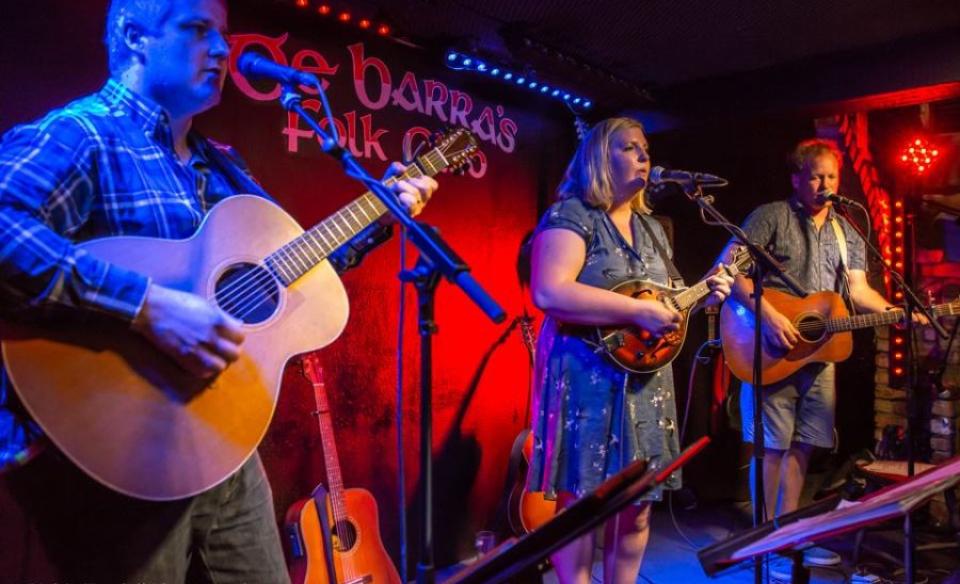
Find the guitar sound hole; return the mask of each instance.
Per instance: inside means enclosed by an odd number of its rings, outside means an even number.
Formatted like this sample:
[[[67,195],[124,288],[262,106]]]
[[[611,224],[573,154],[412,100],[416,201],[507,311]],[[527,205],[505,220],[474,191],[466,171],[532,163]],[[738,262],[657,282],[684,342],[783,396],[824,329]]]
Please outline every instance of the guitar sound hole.
[[[356,545],[357,537],[357,531],[353,523],[348,520],[344,520],[336,523],[333,528],[334,547],[337,551],[344,552],[348,551]]]
[[[231,267],[221,275],[216,284],[215,295],[218,306],[233,317],[247,324],[259,323],[267,320],[277,311],[280,298],[280,285],[266,268],[257,264],[243,263]]]
[[[825,333],[825,325],[822,319],[816,316],[807,316],[802,318],[798,321],[796,326],[800,333],[801,338],[806,342],[813,343],[820,341],[823,337]]]

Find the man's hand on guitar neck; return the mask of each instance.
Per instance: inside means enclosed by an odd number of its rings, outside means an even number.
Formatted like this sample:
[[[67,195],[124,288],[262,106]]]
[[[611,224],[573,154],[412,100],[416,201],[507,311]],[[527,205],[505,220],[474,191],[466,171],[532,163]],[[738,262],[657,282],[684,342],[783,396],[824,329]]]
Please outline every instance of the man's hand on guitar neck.
[[[239,358],[241,345],[245,336],[240,322],[199,296],[154,284],[150,284],[143,306],[132,324],[133,329],[144,336],[186,370],[200,378],[212,378]]]
[[[397,197],[401,205],[412,217],[416,217],[422,212],[432,195],[438,189],[438,182],[430,176],[424,175],[423,176],[399,179],[389,187]],[[401,176],[407,167],[400,163],[394,161],[388,169],[384,180],[396,176]],[[382,219],[389,222],[394,219],[388,214]]]

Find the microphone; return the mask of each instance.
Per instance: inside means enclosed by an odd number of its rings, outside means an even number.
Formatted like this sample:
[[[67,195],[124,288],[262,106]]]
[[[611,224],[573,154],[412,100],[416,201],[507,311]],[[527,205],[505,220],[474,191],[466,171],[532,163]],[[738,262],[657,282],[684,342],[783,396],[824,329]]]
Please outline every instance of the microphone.
[[[651,170],[649,178],[649,182],[653,184],[658,184],[668,182],[718,187],[727,185],[728,181],[721,177],[711,174],[670,169],[666,169],[660,166],[654,166]]]
[[[316,76],[310,73],[302,71],[292,67],[281,65],[252,51],[248,51],[241,55],[236,63],[240,73],[246,77],[268,79],[291,85],[304,85],[318,88],[320,82]]]
[[[817,193],[817,202],[820,204],[830,201],[837,204],[848,206],[860,206],[860,203],[856,201],[829,191],[826,191]]]

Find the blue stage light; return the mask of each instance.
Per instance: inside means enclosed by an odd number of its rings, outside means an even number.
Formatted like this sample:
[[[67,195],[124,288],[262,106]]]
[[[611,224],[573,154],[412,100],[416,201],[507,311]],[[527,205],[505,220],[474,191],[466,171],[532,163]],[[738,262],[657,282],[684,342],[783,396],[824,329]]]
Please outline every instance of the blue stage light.
[[[450,68],[456,70],[470,70],[480,73],[487,73],[491,76],[515,83],[519,86],[524,86],[528,89],[546,95],[563,100],[571,106],[575,106],[575,110],[579,108],[587,109],[593,106],[592,101],[556,87],[529,78],[525,75],[509,71],[496,64],[488,63],[473,55],[464,54],[454,50],[446,50],[445,59]]]

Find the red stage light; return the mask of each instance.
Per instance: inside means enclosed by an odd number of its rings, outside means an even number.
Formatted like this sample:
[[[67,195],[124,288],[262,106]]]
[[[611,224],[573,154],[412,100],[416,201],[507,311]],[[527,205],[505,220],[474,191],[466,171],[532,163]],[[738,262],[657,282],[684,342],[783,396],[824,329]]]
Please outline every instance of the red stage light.
[[[377,34],[378,34],[382,36],[386,36],[390,34],[391,30],[389,26],[385,24],[382,24],[378,26],[377,30]]]
[[[369,19],[362,19],[358,21],[358,26],[362,29],[368,29],[371,25],[371,23]]]
[[[331,6],[326,4],[323,4],[318,7],[318,13],[325,16],[331,14],[332,10]]]
[[[903,375],[904,371],[902,367],[898,367],[894,368],[893,372],[895,376],[899,376]]]
[[[351,15],[349,12],[343,11],[345,12],[341,12],[338,16],[338,19],[342,22],[347,22],[351,20]]]
[[[918,137],[913,139],[907,144],[899,157],[901,162],[911,170],[914,174],[921,175],[926,173],[939,156],[939,150],[935,145],[930,143],[926,137]]]
[[[309,2],[309,0],[296,0],[296,6],[300,8],[304,8],[308,6]]]

